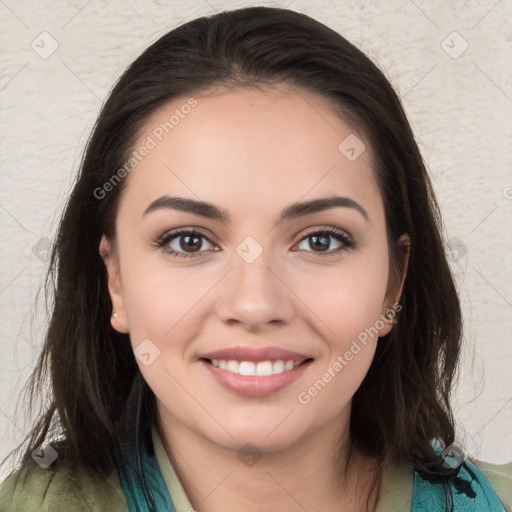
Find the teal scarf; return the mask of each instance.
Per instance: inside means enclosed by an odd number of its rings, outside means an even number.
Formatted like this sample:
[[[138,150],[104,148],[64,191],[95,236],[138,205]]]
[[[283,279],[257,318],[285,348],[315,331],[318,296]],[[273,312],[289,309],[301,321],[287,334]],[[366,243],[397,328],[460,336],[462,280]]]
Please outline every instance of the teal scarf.
[[[145,494],[143,484],[137,479],[133,470],[128,478],[128,476],[123,468],[118,465],[119,474],[130,512],[176,512],[170,495],[161,473],[155,453],[149,455],[144,449],[142,462],[146,481],[146,486],[149,492]],[[135,462],[135,451],[130,452],[130,461]],[[150,502],[149,494],[153,500],[153,505]],[[134,488],[130,489],[129,480]]]
[[[130,512],[176,512],[170,495],[160,470],[154,449],[150,454],[143,442],[137,447],[136,425],[151,424],[141,416],[141,382],[133,387],[128,400],[127,417],[132,419],[126,429],[126,439],[123,443],[128,455],[129,470],[122,463],[118,452],[115,448],[119,474]],[[471,461],[465,458],[456,476],[427,479],[415,471],[411,512],[507,512],[486,477]],[[459,465],[456,458],[458,454],[452,451],[444,460],[444,467],[455,467]],[[437,452],[441,454],[441,445],[435,440],[433,446]],[[144,472],[145,482],[140,481],[136,474]],[[141,455],[139,460],[137,452]]]
[[[126,404],[125,421],[118,426],[120,433],[120,438],[128,460],[124,462],[117,448],[114,444],[114,452],[116,459],[118,472],[130,512],[176,512],[175,508],[160,469],[151,441],[151,450],[147,448],[148,439],[151,439],[151,418],[147,418],[142,404],[148,399],[147,394],[149,390],[140,373],[134,379]]]
[[[439,477],[434,480],[423,477],[415,470],[414,474],[414,485],[411,512],[507,512],[486,477],[469,459],[465,459],[461,465],[456,475],[449,477]],[[443,467],[458,467],[457,453],[453,451],[448,454],[443,463]],[[432,443],[437,453],[441,455],[442,449],[437,440]]]

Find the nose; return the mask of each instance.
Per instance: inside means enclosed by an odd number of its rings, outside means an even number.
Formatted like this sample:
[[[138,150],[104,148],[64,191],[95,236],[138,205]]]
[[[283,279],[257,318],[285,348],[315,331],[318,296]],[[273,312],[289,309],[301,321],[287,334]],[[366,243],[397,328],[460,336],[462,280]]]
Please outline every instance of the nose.
[[[287,280],[281,267],[271,263],[264,252],[254,261],[249,263],[235,253],[233,260],[233,268],[216,287],[217,293],[217,315],[223,322],[233,324],[240,324],[250,331],[258,331],[263,329],[269,324],[285,324],[290,323],[295,313],[294,299],[295,295],[287,285]]]

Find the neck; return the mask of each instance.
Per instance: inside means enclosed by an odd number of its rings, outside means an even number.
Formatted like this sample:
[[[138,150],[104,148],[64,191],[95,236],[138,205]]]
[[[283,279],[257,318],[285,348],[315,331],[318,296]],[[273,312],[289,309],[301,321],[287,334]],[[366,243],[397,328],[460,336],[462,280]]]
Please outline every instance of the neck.
[[[277,510],[288,512],[320,510],[333,510],[356,511],[366,510],[366,502],[369,497],[369,511],[373,511],[378,499],[379,485],[371,487],[375,477],[374,461],[355,453],[351,458],[349,473],[344,471],[347,455],[344,442],[340,442],[340,432],[348,432],[348,416],[331,422],[321,430],[280,451],[254,454],[236,452],[214,444],[187,428],[172,417],[159,415],[160,427],[163,445],[193,507],[199,512],[213,512]]]

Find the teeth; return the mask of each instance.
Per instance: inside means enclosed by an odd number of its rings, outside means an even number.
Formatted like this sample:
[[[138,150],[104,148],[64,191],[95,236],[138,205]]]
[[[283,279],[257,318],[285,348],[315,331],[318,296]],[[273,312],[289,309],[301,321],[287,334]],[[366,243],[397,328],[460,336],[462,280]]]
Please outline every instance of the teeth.
[[[257,365],[253,362],[243,361],[239,363],[234,361],[230,361],[230,363],[236,363],[230,367],[233,369],[228,368],[228,371],[231,371],[233,373],[238,373],[241,375],[256,375],[256,369]]]
[[[273,366],[271,362],[269,361],[263,361],[265,362],[261,362],[256,365],[256,374],[259,376],[268,376],[273,374]]]
[[[285,362],[283,361],[275,361],[272,366],[272,373],[281,373],[285,371]],[[293,360],[292,362],[292,369],[293,367]]]
[[[301,364],[301,362],[295,362],[291,360],[287,361],[281,360],[273,361],[263,361],[256,364],[256,363],[250,361],[220,360],[214,359],[210,361],[212,365],[221,369],[234,373],[246,376],[269,376],[285,372],[291,370]]]
[[[226,370],[233,373],[238,373],[239,371],[239,366],[238,362],[233,360],[229,360],[227,363],[227,365]]]

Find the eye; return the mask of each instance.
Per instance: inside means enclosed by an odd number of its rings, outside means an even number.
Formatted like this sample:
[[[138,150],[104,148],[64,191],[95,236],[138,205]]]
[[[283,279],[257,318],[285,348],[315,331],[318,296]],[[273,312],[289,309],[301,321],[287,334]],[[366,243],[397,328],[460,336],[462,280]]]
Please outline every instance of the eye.
[[[204,240],[210,245],[214,245],[205,235],[198,231],[190,229],[177,229],[164,234],[155,242],[155,246],[162,249],[165,253],[173,257],[184,258],[194,258],[203,257]],[[298,245],[306,243],[312,251],[302,248],[304,250],[315,253],[320,256],[330,256],[338,254],[349,249],[355,248],[356,245],[349,235],[342,231],[334,228],[325,228],[319,230],[311,231],[305,234],[300,241]],[[338,242],[338,246],[334,249],[328,250],[333,239]]]
[[[313,252],[321,256],[330,256],[335,255],[347,250],[355,247],[355,244],[349,235],[342,231],[334,228],[327,228],[310,232],[302,238],[298,245],[305,243],[314,250],[309,252]],[[331,250],[323,250],[330,248],[332,239],[335,239],[338,243],[338,247]]]
[[[211,243],[208,238],[200,232],[193,230],[182,229],[165,233],[161,238],[156,241],[156,246],[162,248],[166,254],[168,254],[174,257],[202,257],[202,253],[203,241],[207,241],[209,245]]]

